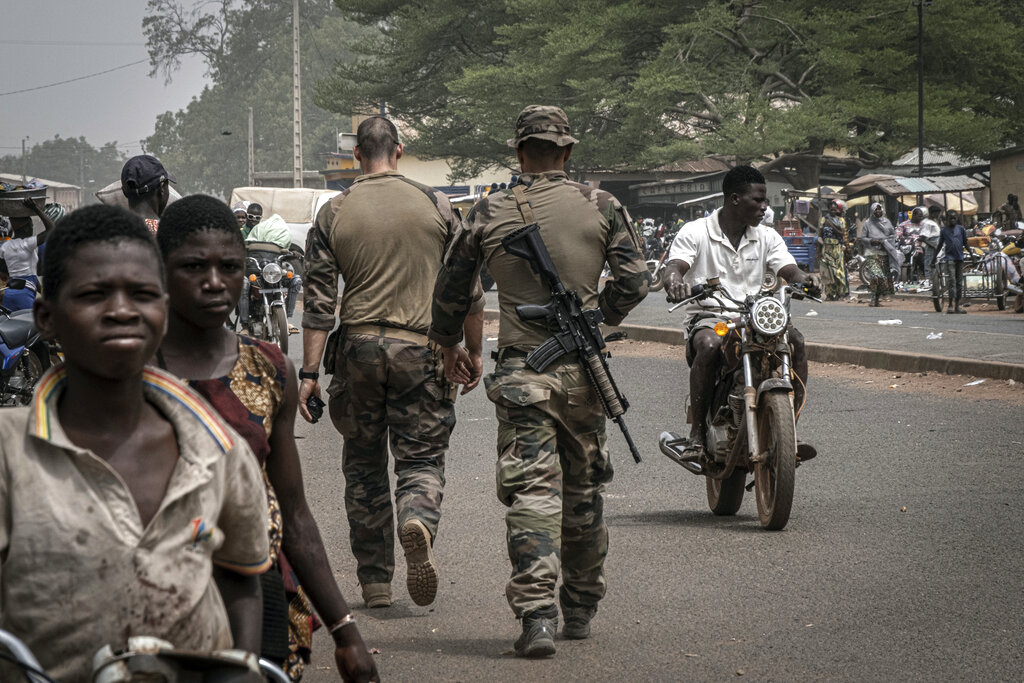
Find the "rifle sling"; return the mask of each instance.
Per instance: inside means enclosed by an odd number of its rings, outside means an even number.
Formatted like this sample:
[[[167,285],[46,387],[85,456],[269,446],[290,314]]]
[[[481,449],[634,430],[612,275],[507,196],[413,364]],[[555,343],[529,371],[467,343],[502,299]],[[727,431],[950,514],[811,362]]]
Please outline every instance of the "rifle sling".
[[[525,196],[525,190],[523,185],[517,184],[512,188],[517,204],[518,209],[527,225],[536,222],[534,215],[528,201]]]

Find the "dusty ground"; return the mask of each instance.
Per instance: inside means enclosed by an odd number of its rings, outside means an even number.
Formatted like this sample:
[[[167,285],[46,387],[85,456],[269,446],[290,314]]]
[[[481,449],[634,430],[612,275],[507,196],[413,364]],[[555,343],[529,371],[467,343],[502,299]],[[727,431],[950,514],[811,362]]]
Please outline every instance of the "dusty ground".
[[[981,384],[965,386],[979,378],[960,375],[948,375],[936,373],[899,373],[891,371],[871,369],[851,364],[823,363],[811,362],[810,367],[810,377],[824,377],[857,387],[902,393],[931,395],[945,398],[962,397],[972,400],[993,400],[1024,407],[1024,383],[1011,383],[1005,380],[984,379]],[[685,347],[652,342],[628,340],[611,342],[607,345],[612,356],[637,356],[672,359],[685,363]],[[497,333],[497,321],[487,321],[484,329],[485,337],[495,337]]]

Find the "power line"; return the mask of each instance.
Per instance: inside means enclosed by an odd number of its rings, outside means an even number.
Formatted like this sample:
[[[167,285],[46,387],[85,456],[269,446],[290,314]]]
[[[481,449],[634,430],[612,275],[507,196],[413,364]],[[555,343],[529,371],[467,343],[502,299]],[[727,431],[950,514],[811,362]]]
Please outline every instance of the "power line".
[[[11,45],[46,46],[46,45],[55,46],[143,46],[147,43],[139,42],[115,42],[93,41],[74,41],[52,40],[8,40],[4,39],[3,43]]]
[[[148,62],[148,59],[143,59],[102,71],[62,81],[24,89],[0,93],[0,97],[10,95],[39,90],[83,80],[91,78],[140,64]]]

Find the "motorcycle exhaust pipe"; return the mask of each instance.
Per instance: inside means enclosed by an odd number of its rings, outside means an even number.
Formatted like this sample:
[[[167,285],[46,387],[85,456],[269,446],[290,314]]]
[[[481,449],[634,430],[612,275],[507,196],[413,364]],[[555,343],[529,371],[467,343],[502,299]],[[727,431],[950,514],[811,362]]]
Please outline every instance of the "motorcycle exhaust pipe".
[[[662,432],[659,438],[659,447],[662,453],[670,459],[678,464],[691,473],[697,475],[704,475],[703,467],[699,463],[694,460],[694,456],[685,456],[679,447],[686,440],[673,433],[669,432]]]

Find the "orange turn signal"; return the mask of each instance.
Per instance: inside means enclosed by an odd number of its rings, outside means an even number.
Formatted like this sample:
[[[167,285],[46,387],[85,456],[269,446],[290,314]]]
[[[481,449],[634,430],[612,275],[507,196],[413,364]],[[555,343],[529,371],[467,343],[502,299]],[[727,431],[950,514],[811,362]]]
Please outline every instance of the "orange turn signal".
[[[250,282],[256,282],[257,280],[258,279],[256,274],[251,274],[248,279],[249,279]]]
[[[720,321],[715,324],[714,329],[715,332],[718,336],[723,337],[727,335],[729,331],[728,324],[725,322]]]
[[[294,273],[291,271],[287,271],[286,273],[286,277],[287,279],[291,279],[294,277]]]

